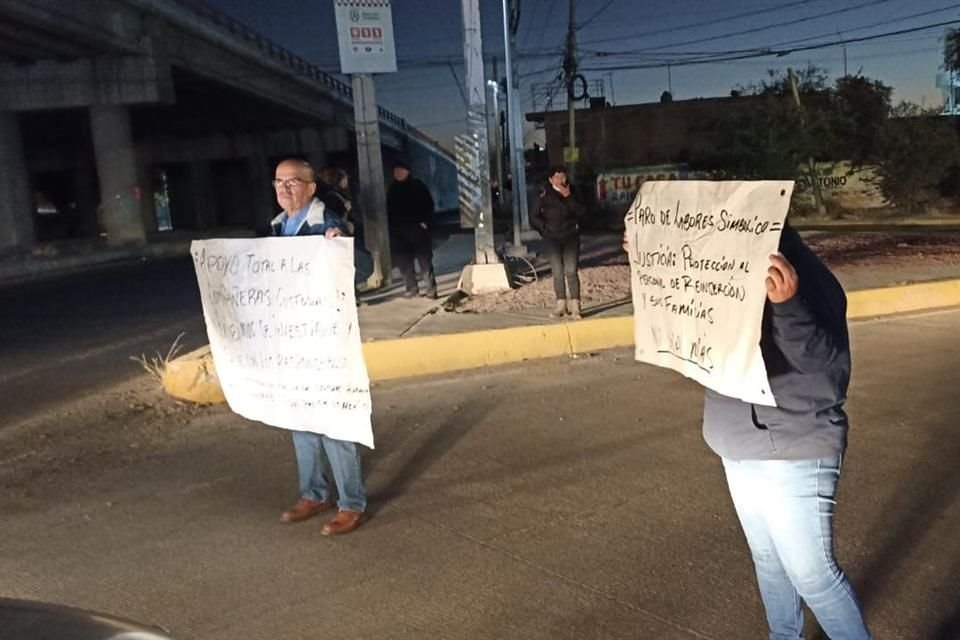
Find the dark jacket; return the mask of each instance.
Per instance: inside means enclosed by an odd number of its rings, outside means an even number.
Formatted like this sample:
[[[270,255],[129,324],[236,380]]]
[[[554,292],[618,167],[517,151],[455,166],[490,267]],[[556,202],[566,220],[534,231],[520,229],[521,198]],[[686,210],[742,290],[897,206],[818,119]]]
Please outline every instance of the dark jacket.
[[[577,199],[575,193],[571,191],[571,196],[564,198],[549,182],[541,188],[539,203],[530,218],[531,226],[545,238],[560,239],[571,237],[579,233],[579,222],[584,213],[584,208]]]
[[[328,229],[335,227],[340,229],[342,233],[349,234],[348,230],[342,219],[329,211],[321,200],[314,198],[311,202],[306,216],[297,231],[296,236],[315,235],[324,235]],[[286,214],[282,212],[270,222],[272,236],[278,236],[282,235],[283,224],[286,218]]]
[[[331,188],[325,192],[322,198],[327,211],[330,211],[342,219],[348,219],[348,212],[345,204],[351,200],[349,196],[336,188]]]
[[[787,226],[781,234],[780,250],[798,273],[799,287],[795,296],[782,304],[765,304],[760,345],[770,385],[778,407],[754,405],[707,390],[704,409],[703,431],[706,442],[720,456],[733,460],[813,459],[841,453],[846,449],[848,421],[843,408],[850,376],[851,362],[846,316],[846,297],[837,279],[804,243],[795,230]]]
[[[327,211],[332,212],[340,218],[345,224],[351,235],[357,238],[357,218],[350,195],[335,187],[328,190],[322,198]],[[351,204],[350,211],[347,210],[347,203]]]
[[[421,224],[432,226],[434,211],[434,202],[429,190],[424,183],[411,175],[405,180],[401,182],[396,180],[390,185],[387,196],[387,208],[389,224],[393,226],[415,226]]]
[[[322,201],[314,198],[310,205],[306,216],[297,231],[296,236],[323,235],[331,228],[337,227],[344,234],[349,236],[350,232],[344,222],[339,217],[328,211]],[[373,272],[373,263],[372,256],[359,244],[354,242],[354,251],[355,283],[365,282]],[[282,212],[270,222],[272,236],[281,236],[286,213]]]

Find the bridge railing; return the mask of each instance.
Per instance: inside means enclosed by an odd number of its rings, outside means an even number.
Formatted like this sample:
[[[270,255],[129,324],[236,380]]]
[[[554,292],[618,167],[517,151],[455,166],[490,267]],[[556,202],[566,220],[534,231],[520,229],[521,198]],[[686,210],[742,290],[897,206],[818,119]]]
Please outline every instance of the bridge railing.
[[[251,44],[268,56],[283,63],[293,71],[317,81],[333,92],[346,98],[352,102],[353,95],[351,86],[267,38],[236,19],[198,0],[174,0],[177,4]],[[378,115],[382,120],[403,131],[416,132],[402,117],[382,107],[378,107]]]

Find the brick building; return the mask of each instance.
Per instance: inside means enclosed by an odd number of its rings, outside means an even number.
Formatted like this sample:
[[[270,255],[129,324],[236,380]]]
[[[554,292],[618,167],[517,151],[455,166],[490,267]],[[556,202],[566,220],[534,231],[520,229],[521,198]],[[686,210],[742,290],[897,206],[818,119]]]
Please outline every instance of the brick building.
[[[719,116],[732,110],[749,108],[765,98],[761,96],[737,96],[630,105],[616,107],[597,105],[587,109],[578,109],[576,113],[576,141],[580,151],[579,166],[588,172],[600,173],[609,169],[635,166],[683,163],[711,153],[715,146],[714,127]],[[550,164],[563,164],[563,149],[568,143],[568,116],[565,110],[531,113],[526,115],[527,120],[543,126],[546,136],[546,148]]]

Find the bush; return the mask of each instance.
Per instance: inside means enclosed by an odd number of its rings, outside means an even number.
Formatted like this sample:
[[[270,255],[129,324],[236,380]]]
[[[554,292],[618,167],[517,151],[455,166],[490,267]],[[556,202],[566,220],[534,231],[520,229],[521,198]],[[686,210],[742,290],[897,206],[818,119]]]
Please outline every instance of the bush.
[[[877,153],[874,161],[877,171],[879,186],[886,199],[909,214],[925,211],[939,199],[941,185],[960,160],[960,148],[955,127],[950,119],[935,116],[922,115],[889,119],[880,131]]]

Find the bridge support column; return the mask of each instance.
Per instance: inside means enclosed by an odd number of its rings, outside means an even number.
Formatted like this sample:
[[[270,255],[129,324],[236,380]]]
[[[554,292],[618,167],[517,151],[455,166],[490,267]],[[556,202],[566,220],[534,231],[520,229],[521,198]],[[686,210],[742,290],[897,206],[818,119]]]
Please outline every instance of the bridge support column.
[[[216,225],[216,201],[213,182],[213,176],[209,161],[191,161],[188,169],[192,210],[197,230],[206,230]]]
[[[299,131],[299,136],[300,148],[306,159],[317,172],[328,163],[328,156],[326,148],[324,144],[322,132],[313,128],[306,128]]]
[[[83,221],[82,234],[86,237],[95,237],[99,236],[98,205],[98,180],[94,162],[93,154],[89,147],[85,145],[82,152],[78,152],[74,163],[73,182],[78,211]]]
[[[327,165],[328,161],[328,157],[326,151],[315,151],[306,153],[306,159],[315,170],[318,171]]]
[[[33,201],[18,119],[14,112],[0,111],[0,250],[32,246],[34,241]]]
[[[150,194],[146,193],[138,178],[139,166],[131,132],[129,112],[126,107],[108,106],[94,106],[89,109],[101,198],[99,221],[110,245],[120,245],[130,243],[144,243],[146,239],[145,210],[146,200]]]
[[[255,226],[269,220],[281,210],[276,199],[275,191],[271,186],[271,181],[274,177],[274,167],[269,165],[267,158],[263,154],[257,153],[247,158],[248,173],[251,187],[252,221]]]

